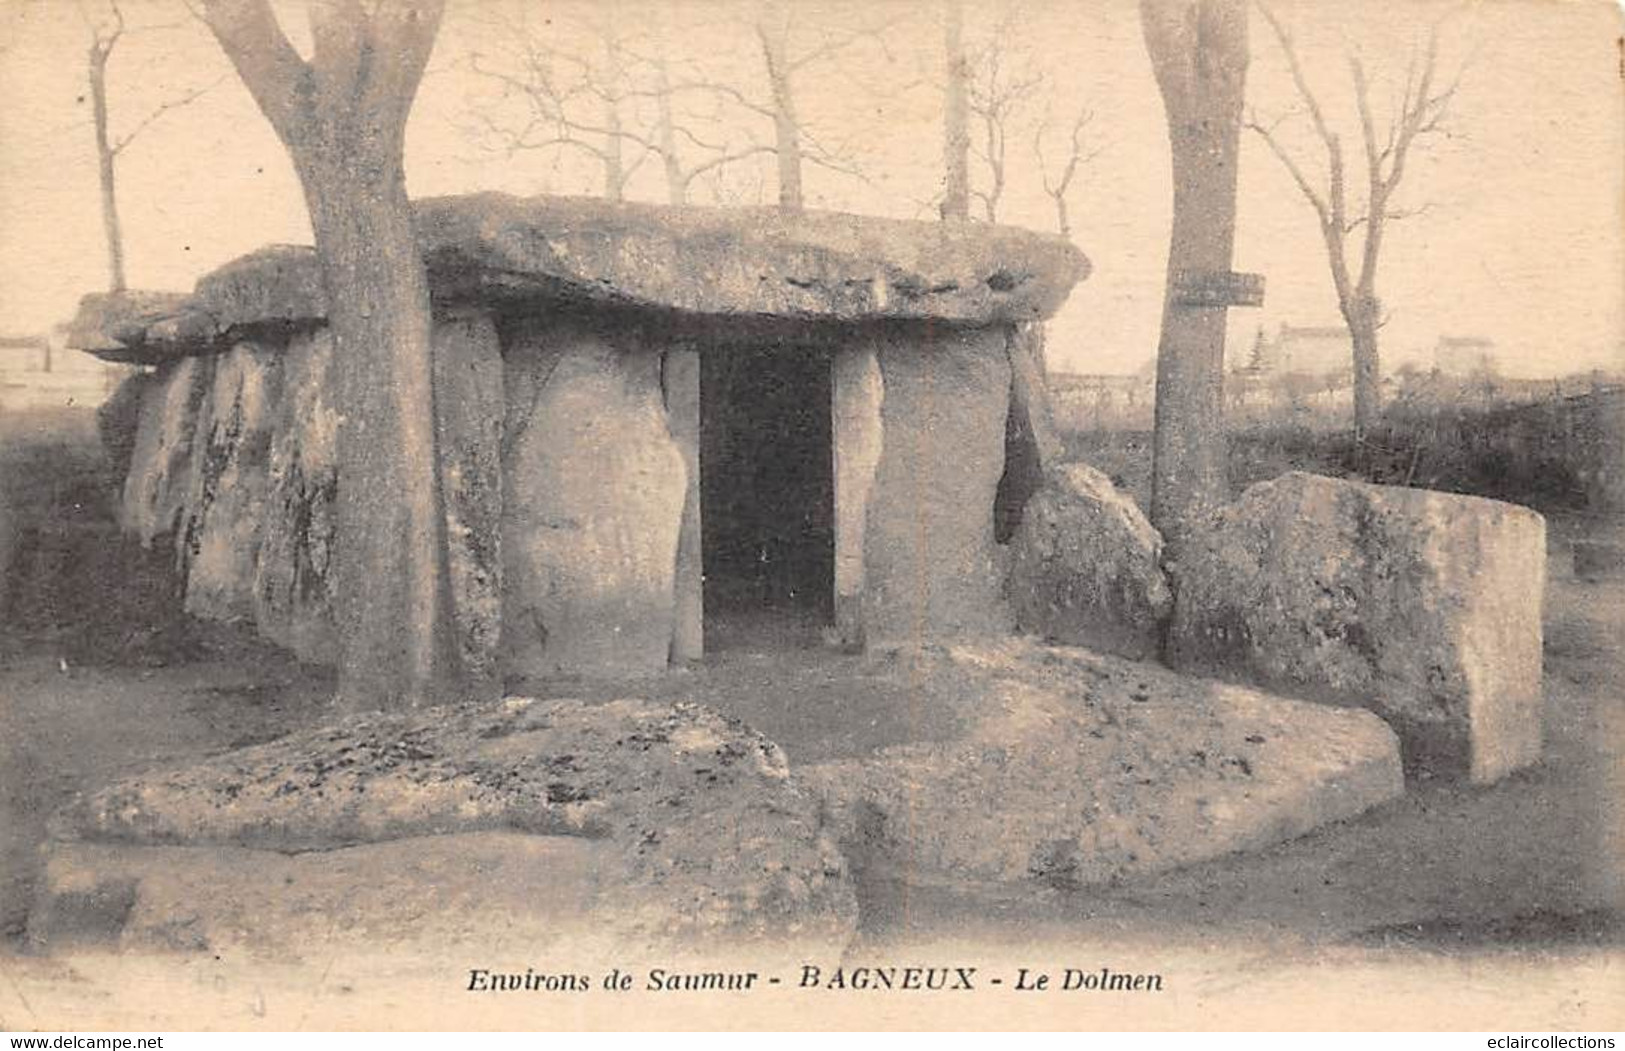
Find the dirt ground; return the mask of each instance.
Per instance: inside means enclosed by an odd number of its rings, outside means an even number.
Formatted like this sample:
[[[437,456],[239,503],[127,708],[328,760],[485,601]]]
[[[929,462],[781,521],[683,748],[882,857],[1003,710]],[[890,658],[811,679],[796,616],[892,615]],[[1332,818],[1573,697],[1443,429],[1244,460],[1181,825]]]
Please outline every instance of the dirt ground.
[[[1546,758],[1538,767],[1487,788],[1420,782],[1397,802],[1265,852],[1226,858],[1130,884],[1008,896],[913,890],[860,876],[861,935],[848,960],[1023,959],[1059,967],[1074,960],[1155,962],[1186,994],[1151,1006],[1093,1000],[1039,1016],[985,1014],[982,1019],[1084,1026],[1397,1027],[1625,1027],[1621,972],[1625,959],[1621,864],[1624,859],[1625,585],[1574,577],[1569,542],[1618,525],[1571,517],[1552,521],[1546,611]],[[228,962],[145,965],[122,959],[68,960],[26,956],[21,938],[45,817],[74,794],[137,771],[263,740],[324,718],[332,678],[229,630],[189,624],[163,612],[172,595],[158,559],[121,541],[93,491],[65,498],[85,509],[67,548],[39,532],[44,507],[62,505],[61,477],[39,472],[19,481],[15,456],[7,485],[11,557],[0,665],[0,1028],[72,1027],[88,1016],[185,1029],[201,996],[227,1027],[423,1024],[592,1024],[594,1006],[542,1018],[458,1001],[455,1020],[412,1013],[458,987],[440,965],[352,962],[319,975],[232,971]],[[941,684],[878,693],[855,660],[821,647],[816,632],[777,633],[723,626],[730,645],[701,669],[594,692],[697,699],[739,715],[784,746],[793,764],[952,732],[922,699]],[[776,1016],[772,1001],[690,1003],[692,1024],[751,1025]],[[955,1016],[902,1005],[866,1021],[947,1025]],[[152,981],[189,996],[152,999]],[[416,981],[438,991],[426,1000],[406,992]],[[276,987],[278,1009],[267,1014],[264,989]],[[819,1011],[807,1024],[839,1024]]]

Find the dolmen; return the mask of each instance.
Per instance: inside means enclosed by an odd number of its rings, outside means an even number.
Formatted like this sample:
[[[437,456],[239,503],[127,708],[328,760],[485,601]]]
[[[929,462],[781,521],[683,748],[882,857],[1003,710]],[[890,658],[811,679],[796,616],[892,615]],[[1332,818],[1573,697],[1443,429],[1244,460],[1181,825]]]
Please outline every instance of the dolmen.
[[[1090,267],[1067,240],[999,226],[896,221],[832,213],[639,205],[584,199],[483,194],[418,201],[415,216],[434,307],[435,398],[458,636],[471,665],[524,676],[645,674],[703,655],[707,604],[726,594],[731,576],[753,595],[806,594],[846,642],[919,641],[1003,632],[1013,627],[1002,547],[1026,499],[1040,487],[1042,370],[1040,327]],[[325,300],[312,248],[273,245],[205,274],[191,294],[128,293],[87,297],[72,342],[106,359],[149,366],[120,397],[137,417],[120,518],[145,545],[173,544],[189,614],[246,624],[309,662],[333,662],[334,552],[338,405]]]

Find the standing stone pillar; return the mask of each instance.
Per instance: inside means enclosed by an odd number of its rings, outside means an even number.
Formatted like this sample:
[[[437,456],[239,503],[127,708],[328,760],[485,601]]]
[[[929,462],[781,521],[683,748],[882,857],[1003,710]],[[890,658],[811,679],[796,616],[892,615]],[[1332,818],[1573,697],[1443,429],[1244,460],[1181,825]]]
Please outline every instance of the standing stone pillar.
[[[196,617],[224,621],[251,619],[254,611],[254,586],[270,479],[269,468],[274,425],[282,387],[281,349],[242,341],[217,358],[211,384],[199,407],[192,441],[187,494],[176,539],[177,560],[186,577],[185,609]]]
[[[1003,466],[1012,377],[1003,332],[995,328],[908,326],[887,335],[877,357],[885,395],[879,408],[884,435],[864,518],[863,569],[863,621],[868,644],[907,644],[1008,632],[1014,625],[1004,598],[1003,552],[996,543],[994,509]]]
[[[505,436],[503,542],[504,574],[503,652],[509,672],[532,679],[559,675],[616,676],[654,673],[668,667],[674,637],[675,567],[688,485],[683,455],[672,438],[661,385],[661,355],[643,346],[633,332],[569,316],[540,318],[512,333],[507,351],[508,430]]]
[[[142,397],[134,447],[123,487],[119,513],[120,526],[147,547],[177,529],[191,488],[192,444],[204,398],[213,381],[215,355],[186,357],[160,366]]]
[[[331,665],[338,660],[337,630],[334,618],[336,523],[335,503],[338,481],[337,435],[342,419],[336,398],[333,368],[334,342],[326,327],[292,334],[284,354],[283,391],[270,452],[269,489],[254,588],[254,618],[260,635],[295,653],[302,661]]]
[[[833,359],[832,404],[832,442],[835,514],[835,621],[842,643],[850,648],[861,648],[865,642],[862,608],[865,583],[865,529],[870,495],[884,443],[881,416],[884,386],[876,349],[872,344],[839,347]]]
[[[500,343],[493,320],[487,311],[468,310],[435,319],[433,330],[433,391],[436,435],[451,590],[453,622],[461,666],[478,695],[498,678],[497,653],[501,625],[502,573],[500,538],[502,526],[502,445],[505,404]]]
[[[699,353],[691,348],[667,350],[663,363],[663,390],[671,435],[682,455],[687,472],[687,488],[681,522],[674,579],[675,607],[671,657],[673,662],[700,660],[704,655],[703,541],[701,507],[700,448],[701,408],[700,401],[701,369]]]

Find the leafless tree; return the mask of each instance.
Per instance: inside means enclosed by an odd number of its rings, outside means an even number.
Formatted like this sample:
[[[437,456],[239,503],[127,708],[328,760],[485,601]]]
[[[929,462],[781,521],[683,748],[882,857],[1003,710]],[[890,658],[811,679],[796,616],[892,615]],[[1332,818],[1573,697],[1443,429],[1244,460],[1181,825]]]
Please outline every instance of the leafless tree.
[[[1262,138],[1315,211],[1330,266],[1333,283],[1353,344],[1354,419],[1357,442],[1368,433],[1381,409],[1378,333],[1384,322],[1376,287],[1378,261],[1389,222],[1420,213],[1426,206],[1402,209],[1394,203],[1414,147],[1427,137],[1444,132],[1444,123],[1460,83],[1459,73],[1447,86],[1439,81],[1439,24],[1431,26],[1424,46],[1411,54],[1398,105],[1381,127],[1374,111],[1368,74],[1357,54],[1347,58],[1358,113],[1364,170],[1349,173],[1342,140],[1308,81],[1291,33],[1269,6],[1258,5],[1284,55],[1301,104],[1325,154],[1325,176],[1314,175],[1292,152],[1279,134],[1281,120],[1267,124],[1249,116],[1246,126]],[[1357,264],[1350,265],[1351,236],[1361,235]],[[1363,184],[1363,191],[1349,189],[1352,180]]]
[[[481,45],[467,56],[468,69],[499,86],[504,96],[522,100],[526,110],[517,127],[503,121],[483,99],[470,109],[483,135],[508,152],[533,151],[574,152],[587,157],[602,168],[602,193],[611,200],[623,199],[628,183],[653,146],[645,130],[627,126],[628,110],[634,93],[619,2],[589,7],[552,5],[483,3],[469,7],[463,17],[482,26]]]
[[[650,157],[661,162],[668,200],[678,204],[689,199],[696,182],[738,162],[771,156],[775,159],[781,207],[799,209],[803,202],[802,170],[809,163],[854,175],[851,164],[812,135],[798,108],[797,82],[801,72],[864,40],[881,41],[881,31],[871,23],[843,29],[809,23],[804,14],[777,0],[760,0],[745,20],[762,56],[766,92],[759,93],[706,72],[700,62],[670,54],[662,23],[676,14],[673,9],[652,10],[638,26],[626,26],[622,5],[515,5],[511,12],[487,1],[473,7],[468,17],[488,23],[481,49],[470,56],[470,68],[525,103],[526,117],[515,128],[487,110],[474,115],[486,136],[505,150],[559,150],[588,155],[604,167],[604,195],[619,200],[639,166]],[[558,32],[564,10],[574,12],[572,34]],[[591,58],[571,42],[577,38],[595,41]],[[771,134],[757,134],[765,121]]]
[[[1020,8],[1012,6],[1006,9],[981,46],[973,51],[969,58],[971,73],[967,103],[970,115],[980,131],[979,141],[973,139],[969,150],[987,169],[987,181],[984,188],[971,187],[970,195],[982,203],[985,220],[990,223],[997,221],[997,211],[1007,185],[1007,150],[1008,138],[1020,110],[1029,103],[1043,84],[1043,76],[1015,58],[1013,45],[1018,29],[1016,23]]]
[[[755,24],[771,100],[765,104],[752,102],[742,94],[730,93],[741,105],[773,120],[773,145],[768,149],[776,157],[779,205],[784,210],[799,211],[805,202],[801,176],[805,164],[815,164],[850,176],[858,173],[849,161],[815,137],[806,121],[800,116],[797,89],[798,76],[812,66],[823,63],[860,44],[875,45],[888,60],[891,56],[885,41],[885,31],[899,20],[898,14],[881,11],[883,17],[865,16],[856,24],[837,28],[827,25],[808,25],[803,12],[785,0],[761,0]],[[801,40],[801,29],[811,29],[810,40]],[[854,11],[849,17],[860,18]]]
[[[1063,162],[1053,177],[1045,153],[1044,142],[1048,124],[1047,120],[1041,123],[1034,135],[1034,153],[1045,193],[1050,197],[1055,207],[1058,232],[1064,237],[1070,237],[1072,231],[1068,201],[1068,197],[1079,169],[1086,166],[1101,154],[1101,148],[1086,148],[1084,136],[1087,128],[1093,122],[1094,114],[1090,108],[1082,107],[1072,123]]]
[[[1151,519],[1165,538],[1168,553],[1176,562],[1185,541],[1199,521],[1228,498],[1223,420],[1223,365],[1226,330],[1226,298],[1207,301],[1190,293],[1202,283],[1225,279],[1230,272],[1234,241],[1239,140],[1248,54],[1246,0],[1140,0],[1142,31],[1166,110],[1174,189],[1167,284],[1157,362]]]
[[[472,693],[454,639],[432,389],[431,314],[426,273],[414,239],[412,209],[406,193],[403,147],[406,122],[440,25],[444,0],[325,0],[309,5],[313,53],[307,61],[291,45],[267,0],[201,0],[205,21],[289,153],[304,192],[313,228],[334,338],[339,401],[346,422],[340,433],[338,515],[340,675],[339,702],[349,708],[399,707],[468,697]]]
[[[943,220],[968,220],[970,195],[969,157],[970,145],[969,120],[969,98],[971,90],[971,63],[964,44],[964,0],[943,0],[944,56],[944,194],[940,209]]]
[[[128,23],[119,0],[101,0],[99,10],[93,10],[80,0],[76,0],[76,9],[88,33],[87,66],[88,93],[92,109],[91,121],[97,153],[101,208],[108,261],[110,289],[123,292],[127,286],[122,228],[118,208],[116,188],[116,168],[119,157],[139,135],[166,114],[189,104],[210,90],[212,83],[176,95],[159,103],[119,134],[110,128],[110,108],[107,78],[109,64],[119,44],[134,34],[173,27],[169,25],[133,25]]]

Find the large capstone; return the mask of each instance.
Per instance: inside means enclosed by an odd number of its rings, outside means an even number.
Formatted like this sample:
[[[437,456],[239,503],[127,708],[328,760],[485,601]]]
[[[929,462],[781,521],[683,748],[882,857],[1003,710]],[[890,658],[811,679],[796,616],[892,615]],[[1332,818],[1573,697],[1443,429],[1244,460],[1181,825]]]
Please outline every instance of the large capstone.
[[[1084,464],[1066,464],[1050,472],[1045,486],[1025,505],[1021,522],[1011,543],[1012,556],[1008,590],[1018,629],[1047,639],[1143,660],[1156,657],[1165,623],[1172,612],[1173,598],[1160,565],[1162,539],[1130,497],[1118,491],[1105,474]]]
[[[884,341],[879,350],[881,435],[878,461],[868,493],[864,541],[865,576],[864,627],[870,642],[896,643],[1008,631],[1011,621],[1002,595],[1003,555],[995,539],[993,508],[1003,468],[1011,373],[1002,330],[912,327]]]
[[[44,943],[89,927],[103,939],[217,951],[229,943],[309,950],[308,938],[331,940],[341,922],[363,943],[375,932],[396,937],[421,920],[439,930],[489,933],[513,924],[525,931],[562,921],[561,904],[591,906],[585,919],[640,946],[792,939],[839,951],[853,931],[857,910],[842,858],[813,797],[793,779],[779,747],[740,724],[701,707],[622,700],[600,703],[514,699],[497,706],[358,717],[189,766],[122,781],[72,805],[53,819],[45,892],[29,927]],[[555,884],[528,906],[506,892],[473,893],[543,869]],[[222,879],[214,889],[174,871],[210,872]],[[391,875],[403,863],[417,868],[416,875]],[[381,884],[366,875],[373,864],[383,868]],[[313,924],[305,912],[334,922]]]
[[[1539,760],[1541,748],[1542,602],[1545,579],[1544,518],[1529,509],[1480,498],[1357,483],[1295,472],[1254,486],[1195,534],[1175,570],[1177,601],[1170,637],[1170,656],[1181,668],[1245,679],[1285,693],[1371,708],[1398,729],[1411,769],[1490,782]]]
[[[686,315],[854,323],[914,320],[992,327],[1041,321],[1053,315],[1090,264],[1067,239],[1009,227],[894,220],[845,213],[733,207],[667,206],[552,196],[527,197],[483,193],[414,201],[417,237],[437,304],[485,305],[548,302],[679,311]],[[154,363],[212,350],[241,336],[322,322],[328,310],[315,251],[309,246],[271,245],[234,260],[202,278],[191,297],[157,293],[100,294],[85,299],[73,327],[73,344],[112,361]]]
[[[635,333],[600,329],[577,319],[560,318],[517,332],[507,359],[508,422],[505,433],[503,548],[506,580],[502,629],[508,670],[520,676],[641,674],[667,666],[673,631],[677,547],[687,492],[686,465],[667,424],[658,352],[639,346]]]

